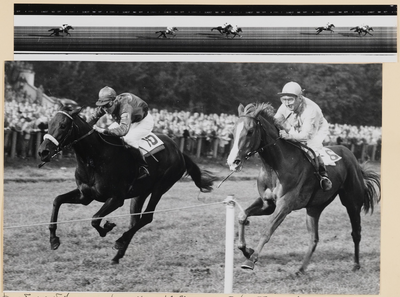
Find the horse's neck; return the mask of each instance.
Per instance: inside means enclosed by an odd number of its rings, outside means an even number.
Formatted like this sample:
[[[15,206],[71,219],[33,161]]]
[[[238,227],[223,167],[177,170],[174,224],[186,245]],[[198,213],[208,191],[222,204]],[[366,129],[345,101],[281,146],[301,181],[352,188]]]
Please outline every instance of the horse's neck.
[[[279,176],[284,176],[293,174],[294,166],[301,165],[305,160],[303,157],[303,152],[299,149],[282,139],[279,139],[272,145],[267,146],[264,151],[259,153],[260,156],[266,164],[267,164],[277,172]]]
[[[96,132],[94,132],[89,135],[86,135],[92,130],[90,126],[83,123],[77,123],[75,130],[75,140],[79,139],[73,147],[77,157],[82,157],[83,159],[92,158],[96,158],[97,155],[99,155],[102,145],[101,147],[100,139]]]

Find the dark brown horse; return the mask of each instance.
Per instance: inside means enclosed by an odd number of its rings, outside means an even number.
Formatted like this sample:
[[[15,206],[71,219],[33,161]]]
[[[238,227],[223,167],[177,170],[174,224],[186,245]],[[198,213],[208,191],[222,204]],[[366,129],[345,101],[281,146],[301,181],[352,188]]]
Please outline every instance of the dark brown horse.
[[[333,28],[335,28],[334,24],[329,24],[329,25],[321,27],[319,27],[315,28],[316,32],[316,35],[320,34],[323,31],[330,31],[331,33],[335,33],[334,32]]]
[[[57,196],[54,200],[50,226],[50,237],[51,249],[55,250],[59,247],[60,241],[56,234],[57,227],[56,223],[60,206],[65,203],[89,205],[94,200],[105,203],[93,217],[91,224],[103,238],[116,224],[106,222],[102,228],[100,225],[102,218],[106,216],[124,204],[124,200],[132,197],[131,206],[131,221],[130,227],[116,242],[115,247],[118,251],[112,262],[119,263],[119,259],[123,257],[130,242],[136,232],[144,226],[152,222],[154,211],[163,194],[167,192],[172,186],[186,174],[190,175],[198,188],[203,192],[211,192],[213,183],[217,179],[208,171],[202,170],[186,155],[180,152],[175,143],[165,135],[157,135],[164,143],[165,149],[158,152],[147,158],[150,176],[135,182],[138,173],[137,166],[130,167],[130,155],[119,137],[106,136],[94,131],[91,126],[79,116],[80,109],[70,110],[64,107],[56,113],[49,123],[48,132],[39,148],[39,154],[43,162],[49,162],[54,155],[65,147],[72,147],[75,152],[77,163],[75,174],[77,187],[71,191]],[[146,198],[151,195],[144,213],[141,214]]]
[[[174,37],[176,37],[176,33],[174,32],[179,31],[176,27],[173,27],[170,29],[158,31],[155,32],[155,34],[159,34],[160,35],[156,38],[160,38],[162,36],[163,38],[167,38],[167,35]]]
[[[370,31],[374,31],[373,28],[367,25],[365,26],[357,26],[350,29],[350,30],[355,32],[356,34],[357,32],[360,37],[363,32],[365,34],[362,36],[366,36],[368,34],[372,36],[374,35],[369,32]]]
[[[319,240],[318,229],[318,221],[323,210],[339,195],[342,204],[346,207],[352,227],[352,236],[355,247],[353,271],[360,268],[359,257],[359,245],[361,238],[361,221],[360,214],[362,207],[366,213],[373,210],[374,206],[380,199],[380,175],[364,165],[360,165],[351,151],[340,144],[329,148],[342,158],[333,166],[326,166],[333,186],[330,191],[324,192],[320,189],[319,182],[316,176],[316,170],[303,150],[297,143],[281,139],[274,118],[275,111],[270,104],[248,104],[245,109],[243,105],[239,106],[239,118],[236,122],[234,136],[234,143],[228,159],[228,164],[231,170],[240,170],[245,160],[254,154],[258,153],[264,165],[258,181],[260,196],[245,212],[239,219],[241,226],[239,230],[239,247],[247,259],[242,268],[253,269],[262,249],[276,229],[291,211],[306,208],[307,214],[307,228],[310,235],[310,244],[298,274],[304,273]],[[244,225],[248,223],[248,216],[269,215],[265,230],[255,250],[246,247],[244,235]]]
[[[60,33],[64,33],[68,36],[70,36],[69,30],[73,30],[75,29],[71,26],[69,25],[63,29],[59,28],[53,28],[48,30],[48,31],[52,31],[52,34],[51,32],[50,36],[54,35],[56,36],[60,36]]]
[[[241,37],[240,33],[241,33],[244,31],[240,28],[234,29],[232,25],[228,24],[230,25],[228,25],[224,27],[220,26],[212,28],[211,31],[217,30],[221,34],[225,34],[226,37],[230,36],[228,35],[233,35],[232,38],[234,38],[237,36]]]

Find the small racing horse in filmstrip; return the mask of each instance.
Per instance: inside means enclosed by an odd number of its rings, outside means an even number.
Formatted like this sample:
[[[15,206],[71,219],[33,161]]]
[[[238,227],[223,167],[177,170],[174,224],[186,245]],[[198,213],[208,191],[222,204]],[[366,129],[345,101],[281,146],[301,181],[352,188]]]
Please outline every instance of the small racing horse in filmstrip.
[[[364,164],[359,164],[353,153],[346,146],[337,145],[328,147],[341,158],[334,166],[326,166],[333,185],[331,190],[325,192],[320,188],[319,183],[317,166],[312,164],[310,156],[304,151],[304,147],[297,142],[285,140],[279,137],[279,130],[274,118],[275,111],[270,104],[266,103],[250,104],[245,107],[241,104],[238,109],[239,117],[235,125],[233,146],[228,159],[228,164],[233,172],[240,170],[247,159],[257,152],[264,165],[258,177],[258,188],[260,197],[239,216],[239,242],[238,247],[247,259],[241,267],[245,269],[253,269],[265,244],[269,241],[273,233],[289,213],[306,207],[307,219],[307,227],[310,237],[308,250],[296,275],[304,274],[319,240],[318,229],[319,218],[323,210],[339,195],[341,202],[346,208],[350,219],[352,230],[351,234],[354,242],[354,262],[353,271],[360,269],[359,254],[359,248],[361,237],[361,218],[360,214],[362,207],[366,213],[373,212],[374,205],[380,201],[380,175]],[[247,247],[244,234],[244,227],[248,222],[248,217],[268,215],[265,229],[255,250]]]
[[[243,31],[242,29],[238,27],[239,28],[234,29],[233,27],[229,30],[227,30],[226,35],[226,37],[229,37],[229,35],[233,35],[232,38],[235,38],[237,36],[242,37],[240,33],[244,32]]]
[[[155,34],[159,34],[160,35],[156,38],[160,38],[162,36],[163,38],[167,38],[167,35],[169,35],[173,37],[176,37],[176,33],[174,32],[179,31],[177,27],[171,27],[165,30],[156,31]]]
[[[357,26],[350,29],[350,30],[355,32],[356,34],[357,32],[360,37],[363,32],[365,34],[362,36],[366,36],[368,34],[372,36],[374,35],[369,32],[370,31],[374,31],[373,28],[367,25],[363,26]]]
[[[71,26],[69,25],[63,29],[61,28],[53,28],[48,30],[49,32],[52,31],[52,34],[51,32],[50,36],[54,35],[56,36],[60,36],[60,33],[64,33],[68,36],[70,36],[69,30],[73,30],[75,29]]]
[[[225,34],[226,37],[230,36],[228,35],[233,35],[232,38],[236,37],[237,36],[241,37],[240,33],[241,33],[244,31],[240,28],[233,29],[235,28],[231,25],[229,24],[225,26],[220,26],[212,28],[211,31],[217,30],[221,34]]]
[[[320,34],[323,31],[330,31],[331,33],[335,33],[334,32],[333,28],[335,28],[334,24],[328,24],[328,25],[320,27],[315,28],[316,32],[316,35]]]
[[[144,140],[155,146],[157,142],[163,144],[164,149],[146,157],[149,167],[150,176],[144,178],[137,182],[138,166],[128,166],[131,162],[131,157],[122,140],[118,137],[103,135],[94,130],[84,119],[79,116],[80,109],[73,109],[63,106],[49,122],[48,131],[38,150],[42,162],[39,167],[50,161],[57,153],[68,147],[72,147],[75,153],[77,161],[75,176],[77,187],[71,191],[57,196],[54,200],[49,228],[51,249],[56,250],[60,245],[60,241],[56,234],[58,213],[61,205],[66,203],[87,205],[94,201],[105,203],[93,217],[91,223],[102,238],[115,227],[115,223],[105,222],[104,227],[100,226],[102,219],[123,205],[125,199],[132,198],[130,210],[131,214],[130,228],[114,243],[118,252],[111,262],[116,265],[124,255],[129,244],[136,232],[153,221],[153,212],[161,198],[173,185],[185,175],[190,175],[197,187],[203,192],[210,192],[216,177],[209,171],[200,169],[196,163],[188,156],[180,151],[173,140],[162,134],[157,135],[151,134]],[[150,194],[150,197],[145,210],[141,213],[146,200]]]

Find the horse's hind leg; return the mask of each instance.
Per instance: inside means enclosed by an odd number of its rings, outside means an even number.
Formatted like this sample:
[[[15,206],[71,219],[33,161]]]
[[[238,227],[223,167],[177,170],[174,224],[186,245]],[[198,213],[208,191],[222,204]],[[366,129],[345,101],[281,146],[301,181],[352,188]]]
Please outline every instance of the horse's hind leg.
[[[323,208],[307,208],[307,217],[306,221],[307,229],[309,233],[310,237],[310,240],[308,250],[303,260],[303,262],[299,270],[296,274],[299,275],[304,273],[316,248],[319,241],[318,228],[319,219],[322,212],[325,207],[321,207]]]
[[[57,222],[59,210],[61,205],[65,203],[76,204],[80,204],[87,205],[91,203],[93,199],[83,196],[78,188],[67,193],[58,196],[54,199],[53,203],[53,207],[51,217],[51,221],[49,226],[50,234],[50,238],[51,250],[55,250],[59,247],[60,243],[59,237],[56,236]]]
[[[112,197],[108,199],[107,200],[97,213],[93,216],[91,224],[98,232],[101,237],[105,237],[107,233],[111,231],[116,225],[107,221],[104,226],[105,227],[101,227],[100,225],[102,218],[113,212],[115,210],[122,206],[124,202],[124,199],[119,197]]]
[[[118,251],[116,255],[112,260],[112,264],[118,264],[120,259],[124,256],[127,249],[132,239],[136,232],[148,224],[152,222],[155,208],[162,196],[167,190],[161,192],[159,189],[152,193],[144,214],[139,215],[131,219],[131,227],[128,231],[124,232],[122,236],[115,242],[115,247]],[[136,199],[132,201],[131,210],[131,214],[140,212],[145,200],[149,193],[142,195]],[[138,216],[140,218],[137,220]]]
[[[363,192],[360,188],[359,190],[356,189],[357,185],[352,184],[353,191],[350,193],[345,193],[343,190],[339,195],[340,199],[342,203],[346,208],[351,224],[352,230],[351,234],[354,244],[354,260],[353,271],[356,271],[360,269],[359,254],[359,247],[361,239],[361,216],[360,214],[363,201],[356,201],[355,199],[359,197],[363,197]]]

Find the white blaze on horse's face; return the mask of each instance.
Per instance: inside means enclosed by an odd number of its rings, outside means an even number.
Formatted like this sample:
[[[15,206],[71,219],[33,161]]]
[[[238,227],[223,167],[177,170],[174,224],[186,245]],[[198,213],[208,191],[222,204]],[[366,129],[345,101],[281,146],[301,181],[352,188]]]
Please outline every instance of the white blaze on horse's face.
[[[234,142],[230,153],[228,157],[227,161],[229,168],[233,171],[240,170],[242,166],[241,165],[241,161],[239,157],[239,142],[241,134],[244,128],[244,122],[242,121],[237,124],[235,133],[234,138]],[[239,160],[240,162],[237,161]]]

